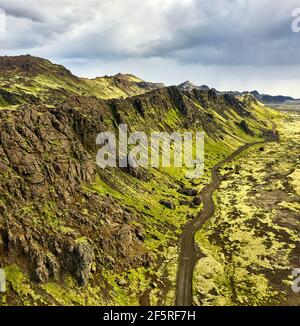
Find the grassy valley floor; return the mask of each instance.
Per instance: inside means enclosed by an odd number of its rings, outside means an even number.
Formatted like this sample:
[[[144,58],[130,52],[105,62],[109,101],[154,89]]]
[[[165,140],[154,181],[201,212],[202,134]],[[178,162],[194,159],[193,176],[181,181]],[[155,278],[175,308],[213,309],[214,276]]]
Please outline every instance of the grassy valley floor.
[[[278,127],[281,139],[279,143],[270,143],[263,145],[257,145],[244,152],[232,162],[222,167],[220,172],[223,176],[223,180],[219,189],[215,194],[216,212],[214,216],[196,235],[196,241],[202,253],[194,271],[193,290],[194,305],[300,305],[300,297],[291,290],[293,269],[299,267],[300,248],[299,244],[300,216],[300,115],[296,113],[284,113],[284,118],[279,122]]]

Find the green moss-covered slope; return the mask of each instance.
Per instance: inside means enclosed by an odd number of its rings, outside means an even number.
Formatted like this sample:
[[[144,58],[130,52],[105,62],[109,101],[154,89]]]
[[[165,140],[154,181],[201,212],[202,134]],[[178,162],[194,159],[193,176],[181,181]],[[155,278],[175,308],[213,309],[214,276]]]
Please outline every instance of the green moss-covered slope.
[[[0,295],[2,304],[33,305],[47,304],[66,305],[101,305],[106,304],[129,305],[174,304],[179,242],[182,227],[201,210],[202,205],[194,205],[197,194],[210,180],[210,168],[244,143],[265,139],[272,128],[272,122],[279,114],[248,97],[238,99],[229,95],[218,95],[212,91],[182,91],[176,87],[162,87],[145,83],[130,75],[100,78],[92,81],[77,78],[62,66],[54,66],[48,61],[25,56],[0,58],[1,79],[0,144],[0,262],[7,272],[7,293]],[[185,168],[113,169],[102,170],[96,166],[96,137],[99,132],[108,130],[116,133],[119,123],[127,123],[130,131],[172,131],[196,130],[205,132],[205,173],[201,178],[190,180],[185,178]],[[161,201],[170,203],[170,210]]]

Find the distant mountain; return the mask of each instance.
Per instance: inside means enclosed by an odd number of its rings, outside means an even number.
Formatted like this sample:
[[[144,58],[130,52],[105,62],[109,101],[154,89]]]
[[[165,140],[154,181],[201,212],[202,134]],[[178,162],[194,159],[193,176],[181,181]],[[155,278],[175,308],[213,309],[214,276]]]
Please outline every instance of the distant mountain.
[[[210,90],[210,89],[207,85],[197,86],[192,83],[193,82],[187,81],[177,86],[179,87],[179,88],[185,91],[190,91],[196,88],[196,89],[203,90]]]
[[[208,87],[207,85],[197,86],[192,83],[193,82],[187,81],[177,86],[181,89],[186,91],[190,91],[194,89],[203,90],[210,90],[210,89],[214,91],[218,94],[227,94],[232,95],[238,97],[243,96],[247,94],[251,94],[253,96],[259,101],[265,104],[282,104],[286,102],[299,102],[299,100],[297,100],[291,97],[287,96],[277,95],[279,96],[274,96],[266,94],[260,94],[257,90],[251,91],[245,91],[241,92],[237,91],[224,91],[226,92],[217,91],[216,89]]]
[[[291,97],[287,96],[277,95],[279,96],[273,96],[266,94],[260,94],[256,91],[252,91],[254,92],[249,92],[253,95],[260,101],[267,104],[278,103],[283,103],[287,101],[294,101],[295,99]]]

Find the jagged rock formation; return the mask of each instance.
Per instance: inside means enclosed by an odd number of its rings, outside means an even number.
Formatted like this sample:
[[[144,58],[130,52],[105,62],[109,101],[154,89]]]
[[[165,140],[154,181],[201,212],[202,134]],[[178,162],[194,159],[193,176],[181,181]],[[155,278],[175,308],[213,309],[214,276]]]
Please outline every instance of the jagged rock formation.
[[[180,196],[192,196],[193,205],[198,206],[202,203],[195,190],[183,186],[184,191],[176,192],[176,187],[180,187],[181,176],[171,176],[157,171],[124,169],[102,170],[96,166],[95,158],[97,153],[96,136],[101,131],[115,131],[119,123],[127,123],[130,130],[139,130],[143,125],[143,131],[147,133],[152,131],[197,130],[205,131],[209,144],[221,144],[229,151],[228,143],[240,145],[250,137],[261,137],[268,131],[268,122],[258,113],[266,109],[254,101],[250,103],[245,99],[239,99],[227,94],[221,95],[212,90],[187,89],[183,91],[179,88],[146,83],[130,75],[119,75],[112,77],[103,77],[124,93],[129,94],[135,86],[134,90],[143,94],[125,98],[102,100],[91,94],[91,83],[77,78],[62,66],[54,66],[46,60],[24,56],[15,58],[0,58],[2,108],[0,112],[0,243],[1,263],[5,266],[14,264],[20,266],[34,284],[53,282],[59,283],[66,275],[70,275],[81,285],[87,286],[91,280],[106,286],[102,270],[111,270],[121,274],[137,268],[151,268],[162,263],[157,254],[158,249],[150,241],[158,242],[157,232],[165,233],[176,227],[162,217],[155,220],[157,212],[165,206],[175,210],[179,201],[184,202]],[[164,186],[175,190],[172,198],[163,198],[159,201],[154,195],[163,184],[149,191],[149,186],[156,177],[162,178]],[[23,93],[16,84],[9,84],[14,80],[31,90],[40,75],[39,83],[45,82],[45,88],[38,92]],[[138,195],[133,202],[126,194],[133,189],[149,197],[153,206],[147,206]],[[58,84],[49,86],[49,81],[55,79]],[[218,150],[212,149],[211,153],[219,155]],[[104,90],[99,87],[98,94]]]
[[[195,85],[189,81],[187,81],[177,86],[181,89],[187,91],[191,91],[194,89],[203,90],[207,90],[211,89],[218,94],[226,94],[238,97],[244,96],[251,95],[257,100],[263,103],[268,105],[271,104],[281,104],[286,102],[289,103],[293,103],[298,104],[299,100],[297,100],[289,96],[281,96],[283,95],[274,96],[266,94],[261,94],[257,91],[256,90],[252,91],[245,91],[241,92],[237,91],[225,91],[221,92],[217,90],[206,85],[198,86]]]

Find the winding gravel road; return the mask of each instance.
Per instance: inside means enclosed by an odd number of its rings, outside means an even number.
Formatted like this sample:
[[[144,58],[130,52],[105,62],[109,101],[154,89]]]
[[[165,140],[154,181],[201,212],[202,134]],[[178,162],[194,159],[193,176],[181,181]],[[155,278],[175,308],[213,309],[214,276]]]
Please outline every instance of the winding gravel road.
[[[215,208],[213,200],[213,194],[219,187],[223,177],[218,174],[218,169],[222,167],[226,163],[231,161],[242,152],[252,146],[268,142],[269,141],[263,141],[251,143],[247,143],[238,149],[228,157],[214,166],[211,171],[212,179],[211,183],[206,186],[201,192],[200,194],[203,204],[203,209],[196,218],[185,226],[182,236],[178,272],[177,276],[176,297],[176,306],[192,306],[192,289],[193,273],[197,258],[194,238],[195,234],[214,213],[215,212]],[[275,131],[274,133],[274,141],[275,139]],[[276,138],[278,141],[278,134]]]

